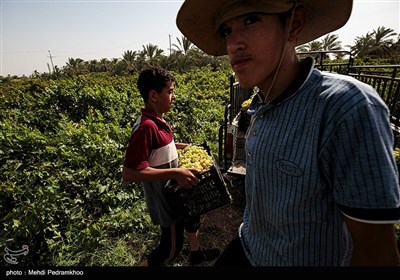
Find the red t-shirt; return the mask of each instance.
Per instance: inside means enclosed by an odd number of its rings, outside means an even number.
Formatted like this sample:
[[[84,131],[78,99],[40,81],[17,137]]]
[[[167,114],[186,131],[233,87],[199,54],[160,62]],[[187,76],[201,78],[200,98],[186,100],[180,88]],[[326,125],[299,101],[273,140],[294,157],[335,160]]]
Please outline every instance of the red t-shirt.
[[[125,160],[123,165],[128,168],[139,170],[149,167],[157,167],[168,163],[178,158],[176,148],[173,137],[172,130],[168,123],[163,119],[157,116],[151,111],[147,109],[142,109],[142,114],[135,123],[134,127],[126,152]]]

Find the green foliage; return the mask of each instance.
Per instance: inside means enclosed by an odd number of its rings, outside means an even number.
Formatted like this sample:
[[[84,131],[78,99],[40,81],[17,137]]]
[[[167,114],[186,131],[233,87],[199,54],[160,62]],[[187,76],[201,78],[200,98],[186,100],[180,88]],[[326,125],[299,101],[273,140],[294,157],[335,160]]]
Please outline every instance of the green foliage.
[[[229,73],[221,71],[217,72],[213,72],[208,68],[202,68],[177,76],[176,85],[176,94],[177,98],[170,112],[165,117],[170,123],[173,128],[175,136],[178,142],[197,144],[201,144],[207,141],[212,151],[216,154],[218,139],[218,130],[224,119],[224,107],[229,101]]]
[[[135,265],[156,241],[157,228],[153,225],[146,211],[142,190],[140,185],[123,183],[121,177],[122,163],[134,121],[139,115],[143,102],[136,88],[137,76],[115,77],[105,73],[54,80],[36,79],[12,80],[0,83],[0,248],[19,249],[25,244],[29,246],[29,254],[19,260],[21,265]],[[224,106],[228,99],[228,74],[223,72],[212,72],[207,67],[184,74],[176,74],[177,99],[173,108],[165,117],[173,126],[177,142],[200,143],[207,141],[215,151],[219,126],[223,120]]]

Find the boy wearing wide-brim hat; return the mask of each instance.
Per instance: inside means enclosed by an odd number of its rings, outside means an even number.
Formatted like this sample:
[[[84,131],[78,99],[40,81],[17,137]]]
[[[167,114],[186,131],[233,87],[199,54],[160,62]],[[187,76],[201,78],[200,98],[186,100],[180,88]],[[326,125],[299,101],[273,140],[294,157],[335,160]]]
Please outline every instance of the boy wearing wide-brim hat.
[[[394,224],[400,222],[400,192],[397,169],[393,155],[393,133],[390,125],[388,108],[373,88],[350,77],[320,71],[314,67],[314,61],[310,58],[299,61],[296,54],[295,47],[316,39],[345,25],[351,15],[352,0],[312,0],[290,1],[284,0],[218,1],[185,0],[177,16],[177,24],[183,35],[205,52],[212,55],[228,55],[232,68],[242,87],[249,88],[256,87],[260,90],[247,111],[252,117],[246,140],[246,206],[239,232],[239,239],[232,242],[217,264],[222,265],[239,265],[238,260],[253,266],[297,266],[398,265],[400,260],[394,228]]]

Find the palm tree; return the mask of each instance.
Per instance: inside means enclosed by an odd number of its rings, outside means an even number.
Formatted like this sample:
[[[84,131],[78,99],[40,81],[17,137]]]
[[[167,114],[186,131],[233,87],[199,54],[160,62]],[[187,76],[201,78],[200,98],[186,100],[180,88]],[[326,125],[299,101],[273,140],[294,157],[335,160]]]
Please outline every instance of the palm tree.
[[[139,72],[146,68],[149,64],[146,60],[146,54],[144,50],[143,51],[139,51],[136,59],[137,69]]]
[[[88,61],[86,65],[87,65],[89,72],[96,72],[98,71],[97,67],[98,69],[98,61],[94,59],[95,60],[92,60]]]
[[[373,41],[372,34],[368,32],[366,35],[358,37],[355,38],[355,43],[352,47],[351,45],[350,48],[352,56],[361,58],[367,55],[373,44]]]
[[[145,45],[147,46],[142,45],[143,49],[143,51],[142,51],[145,55],[148,60],[151,61],[158,58],[160,56],[161,56],[164,51],[157,46],[150,43],[151,44]]]
[[[322,38],[321,42],[321,46],[323,51],[337,51],[342,49],[341,42],[342,41],[338,41],[338,35],[333,34],[329,34]],[[336,53],[334,56],[337,58],[339,58],[343,57],[343,53]],[[324,54],[323,57],[323,59],[327,58],[331,58],[328,54]]]
[[[104,58],[100,59],[100,60],[98,64],[98,68],[100,72],[106,72],[111,70],[111,66],[110,62],[107,58]]]
[[[108,67],[109,71],[110,71],[114,73],[118,70],[117,69],[120,65],[121,60],[117,58],[112,58],[109,62],[109,69]]]
[[[175,39],[178,41],[178,46],[177,44],[173,44],[173,48],[174,46],[176,48],[178,52],[185,54],[183,55],[188,55],[189,51],[194,48],[194,44],[190,41],[184,36],[183,37],[182,35],[181,40],[178,38]]]
[[[391,47],[392,53],[395,56],[400,57],[400,33],[397,38],[397,41],[394,43],[393,43]]]
[[[381,26],[374,30],[372,34],[373,36],[373,45],[370,51],[369,52],[370,55],[380,57],[386,57],[390,56],[390,47],[393,43],[393,39],[390,37],[397,35],[397,33],[395,33],[393,29]]]
[[[321,43],[322,50],[326,51],[335,50],[342,50],[341,41],[338,41],[338,35],[333,34],[329,34],[322,38]]]
[[[304,52],[319,51],[323,50],[322,45],[323,45],[322,42],[315,40],[310,42],[309,43],[298,46],[296,49],[297,52]]]
[[[356,37],[354,46],[351,46],[352,53],[356,56],[362,58],[369,56],[377,58],[382,58],[387,57],[391,55],[391,47],[393,44],[393,40],[391,37],[397,34],[392,29],[381,26],[375,30],[371,33],[368,32],[365,36]]]
[[[122,64],[125,68],[128,73],[132,74],[136,68],[135,65],[136,61],[135,61],[137,54],[137,52],[135,51],[128,50],[124,52],[122,56]]]
[[[72,58],[68,58],[68,59],[64,68],[66,73],[72,74],[73,75],[77,75],[84,74],[88,71],[87,70],[84,60],[83,60],[80,58],[75,58],[77,59]]]

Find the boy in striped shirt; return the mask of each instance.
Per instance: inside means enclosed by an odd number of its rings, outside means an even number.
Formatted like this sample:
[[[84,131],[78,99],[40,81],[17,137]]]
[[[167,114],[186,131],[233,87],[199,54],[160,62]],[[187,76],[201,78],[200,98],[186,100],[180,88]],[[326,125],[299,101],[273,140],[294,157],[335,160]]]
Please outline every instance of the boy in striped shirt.
[[[299,62],[295,48],[343,26],[351,15],[352,0],[249,0],[245,1],[235,0],[206,1],[202,0],[185,0],[177,16],[177,24],[183,35],[209,55],[228,55],[232,67],[241,86],[249,89],[256,87],[260,90],[247,111],[252,117],[246,140],[246,177],[245,182],[246,204],[238,240],[234,240],[216,264],[220,265],[283,266],[346,266],[351,265],[374,266],[399,266],[399,255],[395,233],[394,224],[400,222],[400,193],[397,167],[393,155],[393,133],[390,125],[388,108],[373,88],[347,76],[325,73],[316,69],[311,58]]]

